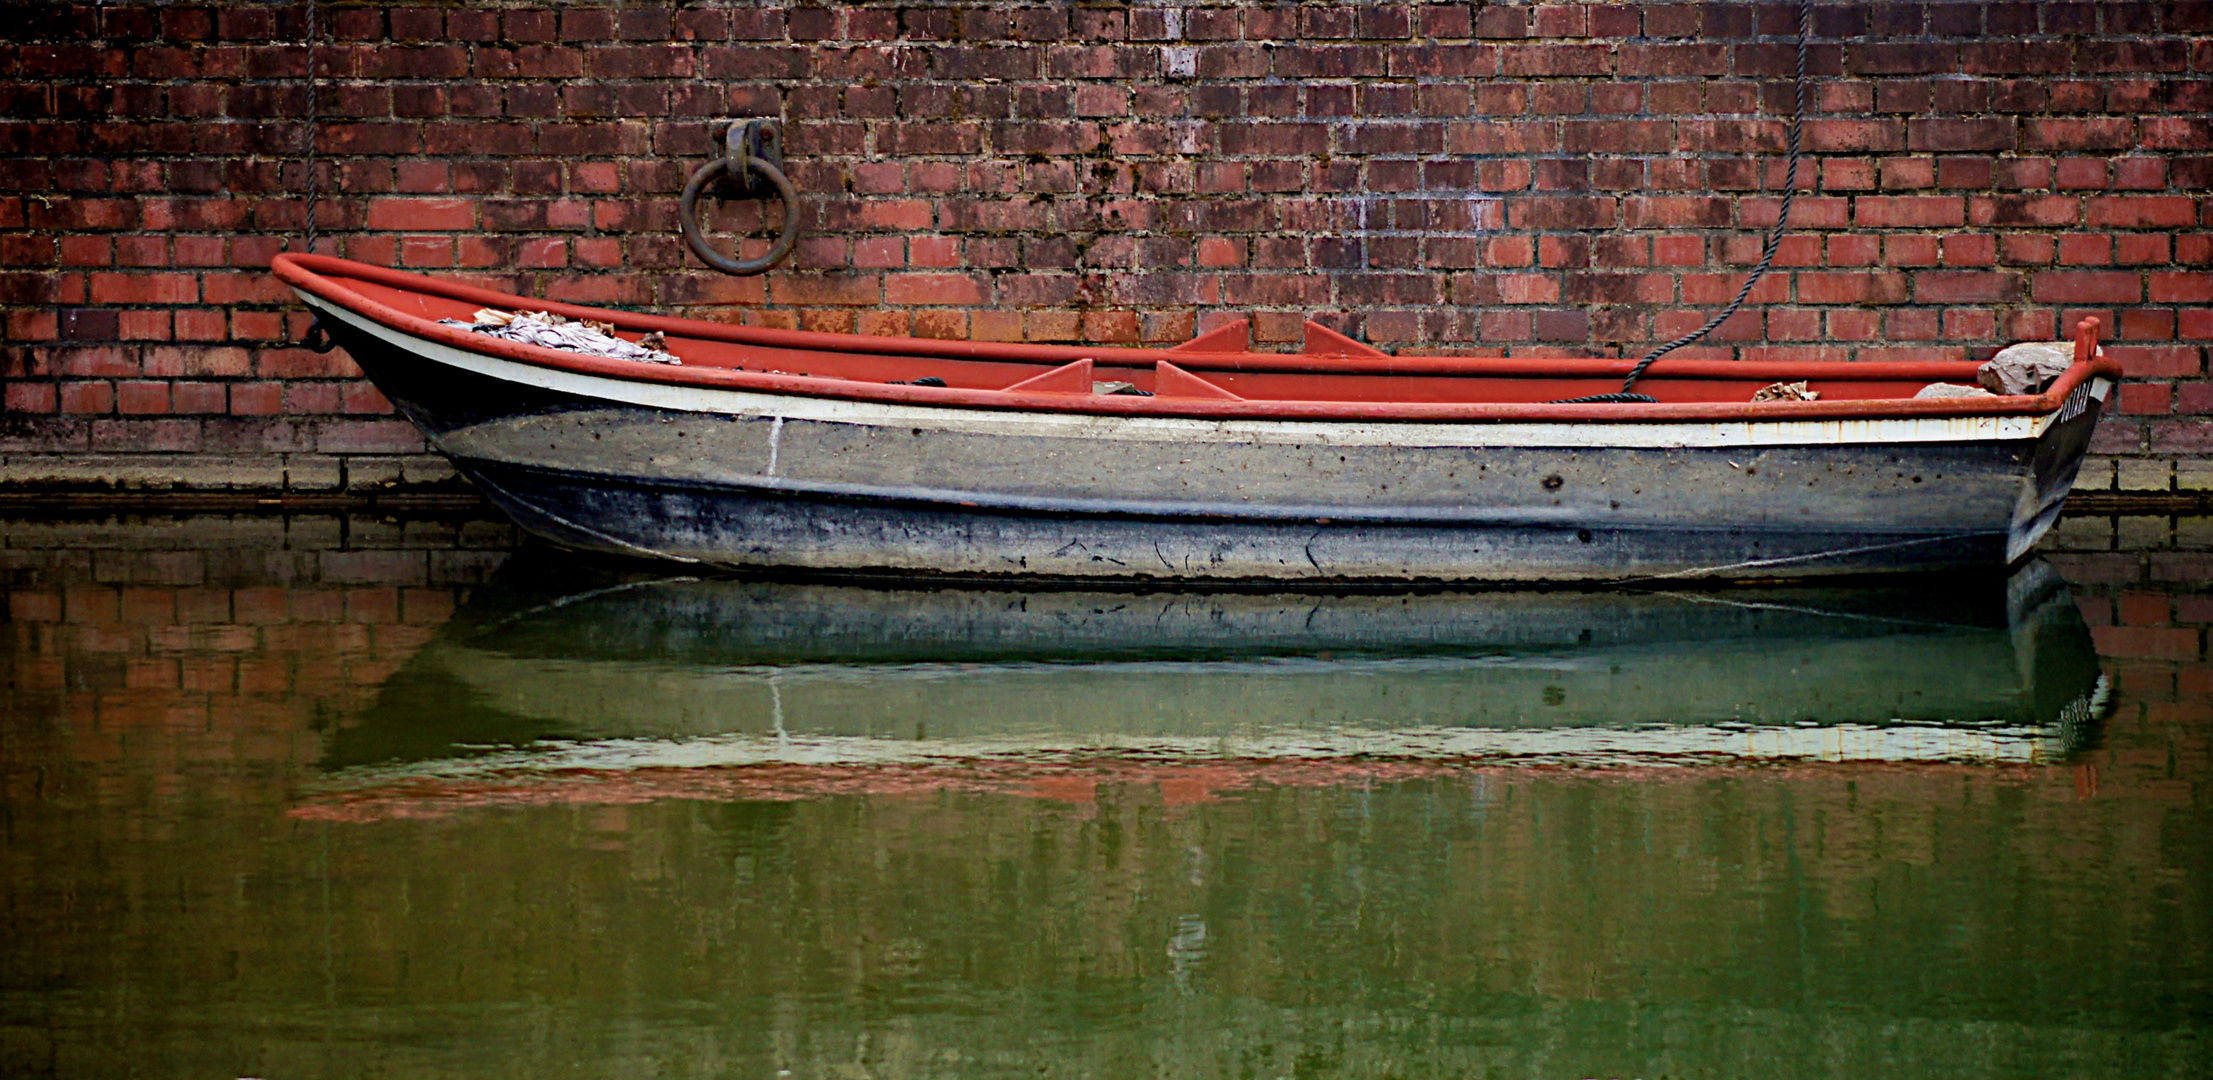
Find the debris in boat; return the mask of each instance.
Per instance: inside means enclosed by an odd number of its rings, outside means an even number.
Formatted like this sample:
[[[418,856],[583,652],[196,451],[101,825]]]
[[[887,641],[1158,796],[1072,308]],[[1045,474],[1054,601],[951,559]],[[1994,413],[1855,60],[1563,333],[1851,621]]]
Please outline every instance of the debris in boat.
[[[887,380],[888,385],[906,385],[943,388],[948,385],[942,378],[931,376],[926,376],[911,380]]]
[[[1807,380],[1796,382],[1777,382],[1762,388],[1754,394],[1751,400],[1755,402],[1790,401],[1811,401],[1818,400],[1820,396],[1819,392],[1809,390]]]
[[[1986,389],[2001,395],[2041,394],[2055,379],[2072,365],[2075,346],[2070,341],[2019,342],[2002,350],[1978,369],[1978,382]]]
[[[1998,396],[1979,386],[1971,386],[1962,384],[1934,383],[1924,387],[1913,396],[1917,399],[1937,399],[1988,398]]]
[[[1152,396],[1152,393],[1138,388],[1132,383],[1124,381],[1096,381],[1092,383],[1092,392],[1099,395]]]
[[[491,336],[551,348],[641,362],[681,365],[682,360],[666,350],[664,334],[656,330],[634,343],[615,336],[613,324],[594,320],[575,320],[547,312],[508,312],[485,308],[474,313],[470,322],[450,318],[439,320],[442,324],[465,328]]]

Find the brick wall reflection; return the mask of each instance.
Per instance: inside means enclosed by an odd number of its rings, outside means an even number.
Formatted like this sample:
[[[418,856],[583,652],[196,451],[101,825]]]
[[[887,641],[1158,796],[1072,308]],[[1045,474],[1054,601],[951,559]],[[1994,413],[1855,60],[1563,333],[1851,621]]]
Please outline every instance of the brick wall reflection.
[[[2125,515],[2066,518],[2045,546],[2071,583],[2106,670],[2113,676],[2120,696],[2098,753],[2086,756],[2084,767],[2105,772],[2085,774],[2078,784],[2088,790],[2124,771],[2149,790],[2164,788],[2184,803],[2191,798],[2187,783],[2174,779],[2178,766],[2191,776],[2203,776],[2213,743],[2208,737],[2213,706],[2213,516]]]
[[[0,763],[13,778],[38,765],[116,763],[120,770],[62,773],[101,786],[122,775],[135,781],[116,798],[174,790],[202,763],[225,766],[201,779],[244,785],[268,779],[317,759],[325,730],[356,712],[452,613],[467,591],[501,563],[517,539],[510,525],[472,518],[396,521],[365,516],[293,516],[20,520],[0,522],[0,583],[5,583],[6,621],[0,629],[0,680],[9,720]]]

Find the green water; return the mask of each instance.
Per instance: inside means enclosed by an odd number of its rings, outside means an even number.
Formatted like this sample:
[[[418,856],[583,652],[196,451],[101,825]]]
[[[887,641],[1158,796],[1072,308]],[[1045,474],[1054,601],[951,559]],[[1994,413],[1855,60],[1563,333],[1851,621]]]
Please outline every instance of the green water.
[[[2039,578],[1714,594],[1257,595],[929,593],[666,579],[526,548],[493,520],[354,517],[0,520],[8,621],[0,662],[0,903],[0,1075],[88,1077],[2195,1077],[2213,1075],[2213,657],[2213,521],[2187,518],[2070,518]]]

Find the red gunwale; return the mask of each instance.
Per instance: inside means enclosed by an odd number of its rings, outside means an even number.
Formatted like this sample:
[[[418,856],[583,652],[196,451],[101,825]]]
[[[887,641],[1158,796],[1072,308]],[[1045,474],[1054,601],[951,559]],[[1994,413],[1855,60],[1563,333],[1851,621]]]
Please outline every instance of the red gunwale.
[[[628,381],[924,406],[1067,413],[1279,420],[1530,422],[1753,422],[2042,415],[2058,411],[2069,393],[2093,375],[2119,379],[2121,366],[2101,351],[2071,366],[2044,394],[1968,399],[1876,398],[1789,402],[1610,403],[1596,404],[1333,401],[1264,399],[1228,400],[919,387],[706,366],[645,364],[533,346],[483,335],[398,310],[348,285],[348,279],[431,297],[511,310],[539,310],[608,322],[623,330],[760,348],[926,359],[995,361],[1051,366],[1087,358],[1104,367],[1148,368],[1161,359],[1191,371],[1579,379],[1621,378],[1634,360],[1361,356],[1188,351],[957,341],[770,329],[633,313],[533,299],[327,256],[285,253],[274,257],[272,269],[287,284],[390,328],[457,349],[530,365]],[[1974,362],[1808,362],[1677,360],[1653,364],[1648,379],[1974,382]]]

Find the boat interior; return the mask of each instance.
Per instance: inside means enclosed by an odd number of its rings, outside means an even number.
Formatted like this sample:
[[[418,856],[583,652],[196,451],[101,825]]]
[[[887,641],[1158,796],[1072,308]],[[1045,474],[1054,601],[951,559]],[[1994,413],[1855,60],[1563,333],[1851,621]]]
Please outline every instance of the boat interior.
[[[329,258],[288,256],[336,291],[414,319],[471,321],[476,310],[536,311],[611,324],[628,341],[658,331],[682,368],[638,363],[641,377],[686,383],[716,370],[802,378],[837,394],[836,383],[898,386],[909,401],[940,396],[973,400],[977,393],[1149,397],[1224,402],[1312,402],[1417,405],[1542,404],[1618,391],[1634,360],[1510,356],[1394,356],[1309,321],[1300,353],[1254,352],[1247,320],[1220,325],[1179,346],[1151,349],[954,341],[782,330],[655,316],[535,300]],[[1667,359],[1654,365],[1635,390],[1664,404],[1745,404],[1774,383],[1803,383],[1810,399],[1761,402],[1765,406],[1904,401],[1933,383],[1976,384],[1974,361],[1847,361]],[[2029,405],[2042,397],[1963,400],[1979,405]],[[1913,406],[1959,407],[1963,399],[1915,401]],[[2053,389],[2062,392],[2080,378],[2078,368]],[[561,362],[565,354],[532,347],[549,361]]]

